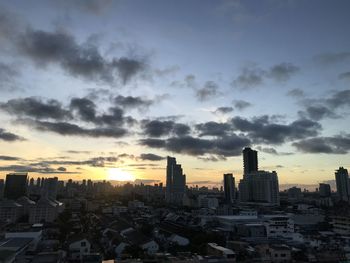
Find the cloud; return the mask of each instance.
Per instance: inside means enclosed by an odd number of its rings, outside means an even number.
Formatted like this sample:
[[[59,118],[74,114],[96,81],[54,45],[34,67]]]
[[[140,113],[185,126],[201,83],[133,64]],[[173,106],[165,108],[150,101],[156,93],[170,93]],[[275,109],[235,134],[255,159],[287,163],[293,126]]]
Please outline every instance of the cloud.
[[[142,123],[142,127],[144,135],[152,137],[160,137],[168,135],[174,134],[178,136],[183,136],[189,134],[190,130],[191,130],[190,127],[184,124],[173,122],[175,121],[169,121],[149,120],[143,120]]]
[[[196,156],[202,156],[208,154],[224,156],[237,156],[241,154],[242,148],[250,144],[250,140],[244,137],[240,137],[236,135],[232,135],[224,137],[213,139],[208,139],[196,138],[191,136],[177,137],[171,137],[163,140],[157,139],[146,139],[140,140],[140,144],[150,147],[155,148],[162,148],[172,152],[186,154]]]
[[[136,96],[137,97],[129,96],[124,96],[118,95],[118,96],[114,98],[114,103],[115,101],[116,105],[120,106],[123,108],[137,108],[142,110],[146,109],[151,106],[154,102],[154,101],[146,99]]]
[[[273,144],[281,144],[285,142],[309,137],[317,135],[321,131],[322,127],[320,124],[314,121],[306,119],[300,119],[293,122],[289,124],[280,124],[272,122],[269,116],[263,115],[265,116],[256,117],[251,120],[244,119],[240,117],[236,117],[231,119],[232,124],[235,129],[242,132],[247,133],[248,137],[256,143]]]
[[[240,74],[232,83],[232,86],[244,89],[249,89],[254,88],[262,84],[264,76],[266,73],[265,71],[256,67],[249,68],[247,67],[243,68]]]
[[[305,95],[304,91],[300,89],[295,88],[297,89],[292,89],[288,91],[287,95],[291,97],[300,98],[304,97]]]
[[[350,80],[350,72],[345,72],[338,75],[339,80],[340,79],[345,79]]]
[[[35,30],[28,28],[25,33],[21,35],[16,43],[19,50],[22,54],[32,59],[36,64],[44,67],[49,64],[54,64],[58,65],[64,70],[73,76],[77,77],[81,77],[88,80],[100,81],[112,84],[115,80],[117,74],[124,84],[134,76],[146,68],[145,62],[136,59],[123,57],[119,58],[114,58],[110,61],[103,57],[96,46],[91,43],[78,44],[73,36],[67,32],[61,31],[50,32],[39,30]]]
[[[85,98],[72,98],[70,104],[70,109],[77,112],[80,118],[85,121],[90,122],[95,122],[96,120],[96,106],[94,102],[89,99]]]
[[[79,174],[79,172],[74,172],[62,171],[55,168],[49,167],[43,166],[45,167],[37,167],[22,165],[10,165],[6,166],[0,166],[0,171],[19,172],[28,172],[46,174]]]
[[[217,114],[227,114],[233,112],[234,108],[233,110],[233,107],[219,107],[212,113]]]
[[[288,80],[300,70],[299,67],[296,66],[291,63],[281,63],[271,67],[268,73],[268,75],[271,79],[272,78],[277,81],[283,82]]]
[[[24,138],[10,132],[8,132],[5,130],[1,128],[0,129],[0,140],[6,141],[8,142],[21,141],[25,140]]]
[[[18,161],[22,160],[21,158],[17,157],[10,156],[0,155],[0,160],[7,161]]]
[[[333,94],[330,98],[326,99],[326,101],[325,102],[331,107],[337,108],[345,106],[350,106],[350,89],[346,90],[338,91],[337,92]]]
[[[307,153],[316,153],[339,154],[347,154],[350,150],[350,134],[343,135],[338,135],[330,137],[319,137],[311,138],[292,143],[299,151]]]
[[[223,161],[227,160],[225,156],[220,156],[211,155],[207,156],[199,156],[198,159],[199,159],[206,162],[211,161],[209,162],[214,162]]]
[[[317,121],[326,118],[333,118],[331,119],[339,118],[339,116],[337,115],[327,107],[322,105],[316,105],[312,106],[307,106],[305,112],[300,112],[301,117],[302,116],[306,115],[306,117],[310,118]]]
[[[196,90],[196,96],[199,101],[205,101],[210,99],[218,95],[219,93],[219,88],[218,84],[213,81],[207,81],[202,88]]]
[[[251,106],[252,106],[252,104],[246,101],[242,100],[235,100],[234,99],[233,104],[236,109],[241,111]]]
[[[230,124],[226,123],[220,123],[212,121],[209,122],[203,123],[202,123],[195,125],[196,130],[200,133],[199,136],[223,136],[227,135],[231,130],[232,132],[232,127]]]
[[[143,153],[145,154],[141,154],[140,157],[141,160],[158,161],[163,160],[166,158],[155,154],[149,153]]]
[[[0,109],[14,115],[18,117],[24,116],[28,117],[32,117],[36,119],[53,119],[58,120],[67,119],[71,117],[70,112],[66,110],[62,107],[61,103],[56,100],[50,99],[52,100],[42,101],[41,99],[33,97],[24,98],[12,99],[4,103],[0,103]]]
[[[324,52],[326,53],[319,54],[313,57],[313,60],[317,63],[325,65],[331,65],[337,63],[346,61],[350,59],[350,52]]]
[[[280,155],[282,156],[287,155],[291,155],[294,153],[288,152],[278,152],[275,148],[269,147],[265,147],[257,146],[256,149],[262,152],[274,155]]]
[[[65,0],[61,1],[54,1],[56,5],[60,5],[65,8],[69,10],[78,8],[81,11],[97,15],[101,14],[110,8],[113,2],[112,0],[78,0],[72,1],[68,0]]]
[[[17,90],[18,88],[15,83],[15,78],[20,75],[19,74],[18,70],[12,65],[10,65],[0,62],[0,90],[11,91]]]
[[[91,129],[78,126],[78,125],[66,122],[56,122],[40,121],[28,120],[21,120],[28,125],[40,131],[52,132],[60,135],[69,136],[96,137],[94,138],[100,137],[119,138],[124,136],[128,133],[126,129],[122,128],[114,127],[107,127],[91,128]]]
[[[243,68],[240,73],[233,81],[231,84],[234,87],[245,89],[249,89],[254,88],[263,84],[266,78],[270,78],[276,81],[280,82],[284,82],[288,80],[300,70],[298,67],[291,63],[283,62],[272,66],[268,69],[261,69],[255,65],[248,67]]]

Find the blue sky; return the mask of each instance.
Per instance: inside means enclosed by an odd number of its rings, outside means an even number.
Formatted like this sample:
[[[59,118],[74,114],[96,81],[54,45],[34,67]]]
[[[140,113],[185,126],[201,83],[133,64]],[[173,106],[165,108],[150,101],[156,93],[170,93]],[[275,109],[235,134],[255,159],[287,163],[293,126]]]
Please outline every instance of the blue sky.
[[[239,179],[242,173],[241,148],[248,145],[260,150],[260,168],[268,170],[277,170],[282,183],[314,183],[333,178],[333,171],[340,165],[349,166],[350,137],[349,132],[350,66],[349,1],[343,1],[162,1],[0,1],[0,89],[0,100],[2,175],[14,170],[28,170],[35,176],[46,176],[108,178],[109,169],[116,168],[132,174],[139,179],[164,180],[165,155],[174,155],[182,163],[190,181],[220,182],[223,172],[234,172]]]

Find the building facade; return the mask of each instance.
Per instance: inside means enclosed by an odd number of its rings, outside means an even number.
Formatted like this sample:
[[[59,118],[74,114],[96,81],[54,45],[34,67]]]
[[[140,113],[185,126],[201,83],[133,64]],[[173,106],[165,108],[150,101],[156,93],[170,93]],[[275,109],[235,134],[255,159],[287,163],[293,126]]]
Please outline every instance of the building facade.
[[[176,158],[167,156],[167,160],[166,179],[166,201],[169,203],[180,204],[178,205],[182,204],[183,197],[185,192],[186,182],[186,177],[183,173],[183,171],[181,165],[176,163]]]

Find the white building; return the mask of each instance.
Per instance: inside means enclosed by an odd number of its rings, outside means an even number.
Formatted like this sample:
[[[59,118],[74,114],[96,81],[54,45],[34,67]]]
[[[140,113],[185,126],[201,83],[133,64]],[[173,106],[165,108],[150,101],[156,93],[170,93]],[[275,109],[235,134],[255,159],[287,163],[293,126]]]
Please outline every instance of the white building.
[[[72,260],[82,260],[83,255],[88,254],[89,254],[91,249],[91,245],[89,241],[85,238],[81,236],[74,236],[73,238],[72,236],[68,242],[69,246],[69,251],[68,249],[69,254],[69,258]]]
[[[264,215],[264,224],[266,228],[267,236],[268,237],[283,237],[290,236],[293,232],[294,234],[294,222],[289,216],[283,215]]]
[[[32,223],[48,222],[52,222],[56,219],[58,215],[62,210],[63,204],[56,201],[51,200],[42,197],[37,203],[30,206],[29,213],[29,222]]]

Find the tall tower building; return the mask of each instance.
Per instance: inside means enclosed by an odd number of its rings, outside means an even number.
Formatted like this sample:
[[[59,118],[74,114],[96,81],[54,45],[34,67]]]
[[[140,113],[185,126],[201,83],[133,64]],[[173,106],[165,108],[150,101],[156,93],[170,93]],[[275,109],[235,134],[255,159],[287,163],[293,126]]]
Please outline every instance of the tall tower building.
[[[22,196],[26,195],[27,181],[27,173],[11,173],[6,175],[6,179],[4,193],[4,197],[8,199],[17,199]]]
[[[349,201],[350,195],[350,188],[349,177],[347,169],[343,168],[344,167],[339,167],[339,169],[335,171],[337,193],[340,199],[341,200],[345,201]]]
[[[249,173],[258,171],[258,162],[257,151],[250,149],[252,148],[246,147],[243,151],[243,162],[244,174],[249,174]]]
[[[182,204],[183,196],[185,192],[186,181],[186,177],[183,173],[183,171],[181,167],[181,165],[176,163],[176,158],[167,156],[167,160],[166,179],[166,201],[169,203],[180,204],[178,205]]]
[[[224,189],[225,199],[226,203],[232,204],[235,200],[236,195],[235,186],[235,178],[234,178],[232,173],[228,173],[223,175],[224,181]]]
[[[244,170],[243,179],[240,180],[239,187],[239,196],[240,202],[249,202],[265,204],[272,205],[279,205],[280,201],[279,194],[279,186],[277,173],[274,171],[270,172],[266,171],[258,171],[258,164],[257,151],[253,150],[250,148],[244,148],[243,153],[243,158]]]

